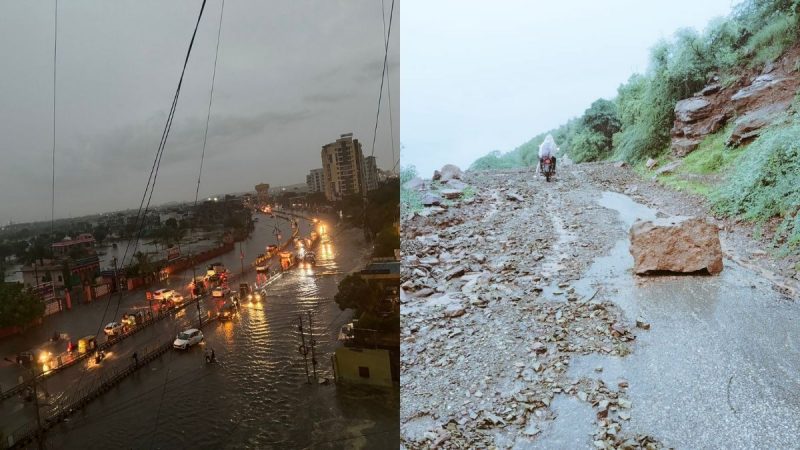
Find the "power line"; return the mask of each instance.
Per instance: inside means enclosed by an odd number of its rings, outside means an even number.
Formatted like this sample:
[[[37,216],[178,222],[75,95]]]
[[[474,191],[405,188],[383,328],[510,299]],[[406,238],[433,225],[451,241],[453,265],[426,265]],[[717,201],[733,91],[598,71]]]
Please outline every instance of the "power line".
[[[194,206],[196,207],[198,199],[203,166],[204,158],[206,147],[208,130],[209,126],[211,109],[212,105],[215,82],[216,71],[219,51],[219,47],[224,10],[225,0],[222,0],[218,30],[215,56],[212,74],[212,78],[206,123],[205,128],[203,144],[198,178]]]
[[[148,179],[134,224],[138,229],[134,243],[134,253],[135,253],[144,228],[147,213],[149,209],[157,178],[158,171],[173,120],[185,73],[188,62],[199,25],[207,0],[203,0],[201,7],[185,58],[178,84],[173,99],[169,113]],[[99,334],[102,324],[105,319],[110,301],[106,303],[106,307],[99,323],[95,335]],[[114,317],[118,314],[122,292],[120,290],[118,295]],[[128,240],[122,262],[124,267],[124,263],[131,245],[131,240]],[[85,368],[75,386],[76,391],[80,387],[83,377],[86,372]],[[141,212],[144,205],[144,213]],[[147,204],[144,204],[147,197]]]
[[[58,25],[58,0],[55,0],[54,19],[54,40],[53,63],[53,129],[52,152],[52,170],[51,203],[51,236],[54,232],[54,216],[55,194],[55,163],[56,141],[56,87],[57,47]]]
[[[392,153],[392,161],[395,161],[395,155],[396,155],[394,142],[393,121],[392,114],[391,87],[391,82],[389,78],[389,72],[387,67],[385,70],[387,81],[387,87],[388,101],[390,124],[390,133]],[[385,46],[388,46],[388,37],[386,37],[386,25],[385,21],[384,0],[381,0],[382,13],[383,27],[383,33],[385,41]],[[394,172],[394,166],[391,171]],[[374,152],[374,145],[373,150]]]
[[[382,100],[382,96],[385,77],[387,71],[388,49],[389,42],[391,34],[392,23],[394,6],[395,0],[392,0],[390,12],[388,32],[384,43],[385,51],[381,81],[377,112],[372,145],[371,156],[374,156],[374,150],[377,133],[378,124]]]

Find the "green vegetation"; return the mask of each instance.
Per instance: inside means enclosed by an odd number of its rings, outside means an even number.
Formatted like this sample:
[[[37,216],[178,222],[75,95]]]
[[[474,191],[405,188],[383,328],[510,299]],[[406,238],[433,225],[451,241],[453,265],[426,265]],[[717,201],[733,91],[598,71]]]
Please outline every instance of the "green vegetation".
[[[773,217],[778,217],[782,219],[775,235],[776,242],[784,243],[793,248],[800,244],[800,217],[797,212],[800,207],[800,140],[800,123],[796,122],[790,126],[768,130],[752,143],[739,160],[727,181],[712,197],[716,211],[726,215],[740,215],[747,219],[762,223]]]
[[[22,283],[0,283],[0,328],[12,326],[25,326],[37,319],[43,317],[45,306],[40,297],[35,293],[29,289],[23,287]]]
[[[662,166],[669,158],[670,131],[673,125],[675,103],[704,88],[714,76],[722,87],[732,86],[756,70],[784,55],[786,51],[800,43],[800,0],[745,0],[736,6],[730,16],[712,20],[702,33],[687,29],[678,30],[671,39],[659,41],[651,50],[649,67],[645,73],[633,75],[619,87],[613,100],[598,99],[583,114],[552,130],[540,134],[506,154],[496,150],[474,162],[470,169],[493,169],[536,165],[539,146],[547,132],[553,134],[562,154],[567,154],[574,161],[623,160],[629,162],[641,175],[650,176],[643,162],[654,157]],[[732,149],[725,146],[730,127],[707,137],[696,150],[684,158],[683,165],[672,174],[660,176],[659,180],[672,187],[700,194],[710,198],[717,212],[724,215],[737,216],[763,224],[773,217],[781,218],[774,239],[791,250],[800,244],[800,193],[800,156],[797,143],[800,139],[800,124],[782,125],[777,123],[745,148]],[[800,115],[800,91],[790,109],[796,121]],[[799,60],[794,63],[794,70],[800,70]]]
[[[348,309],[355,309],[362,312],[374,311],[378,303],[385,296],[382,290],[377,284],[371,283],[363,278],[358,274],[350,274],[341,281],[338,286],[338,291],[334,298],[335,301],[341,310]]]
[[[400,176],[400,199],[401,211],[403,215],[413,212],[422,210],[421,197],[419,191],[408,189],[405,187],[406,183],[417,176],[416,166],[410,165],[409,166],[401,167]]]

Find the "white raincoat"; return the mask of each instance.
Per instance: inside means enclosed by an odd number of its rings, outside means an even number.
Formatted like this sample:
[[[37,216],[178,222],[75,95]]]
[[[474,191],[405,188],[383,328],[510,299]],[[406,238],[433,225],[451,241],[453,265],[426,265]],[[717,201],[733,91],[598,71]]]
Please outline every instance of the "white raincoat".
[[[543,158],[547,156],[555,156],[558,149],[554,140],[552,136],[548,134],[542,143],[539,148],[539,159]]]

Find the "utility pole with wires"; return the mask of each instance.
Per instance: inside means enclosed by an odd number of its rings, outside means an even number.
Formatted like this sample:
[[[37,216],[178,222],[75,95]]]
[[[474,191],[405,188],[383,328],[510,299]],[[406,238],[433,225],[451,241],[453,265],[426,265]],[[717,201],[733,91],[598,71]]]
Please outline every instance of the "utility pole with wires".
[[[317,373],[316,371],[317,361],[315,357],[315,348],[316,342],[313,336],[313,331],[312,318],[311,311],[308,311],[309,329],[310,345],[312,357],[312,364],[314,376],[315,381],[317,378]]]
[[[36,440],[39,449],[44,449],[44,431],[42,427],[40,412],[40,407],[38,399],[38,395],[37,378],[35,371],[35,366],[36,362],[32,360],[31,365],[32,382],[33,390],[33,397],[34,403],[35,413],[37,424]]]
[[[303,329],[303,321],[301,313],[298,317],[298,328],[300,333],[301,339],[301,344],[299,348],[299,353],[303,354],[304,360],[304,365],[307,379],[307,383],[311,384],[308,368],[308,360],[307,362],[308,349],[305,344],[305,337]]]

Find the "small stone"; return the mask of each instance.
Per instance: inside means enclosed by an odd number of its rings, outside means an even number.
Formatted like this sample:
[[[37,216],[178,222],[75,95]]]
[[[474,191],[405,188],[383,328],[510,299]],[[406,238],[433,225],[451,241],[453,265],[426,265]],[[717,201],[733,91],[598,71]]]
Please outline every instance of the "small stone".
[[[597,372],[601,372],[603,371],[603,367],[602,366],[598,366],[593,369]]]
[[[617,402],[620,407],[628,409],[631,408],[632,404],[633,403],[629,400],[625,398],[619,398]]]
[[[620,419],[625,420],[625,421],[630,420],[631,417],[629,412],[624,411],[620,411],[618,415]]]
[[[637,327],[645,330],[649,330],[650,328],[650,324],[640,317],[639,316],[636,320],[636,325]]]
[[[624,379],[619,379],[618,382],[618,387],[622,388],[626,388],[630,385],[629,384],[628,380]]]

